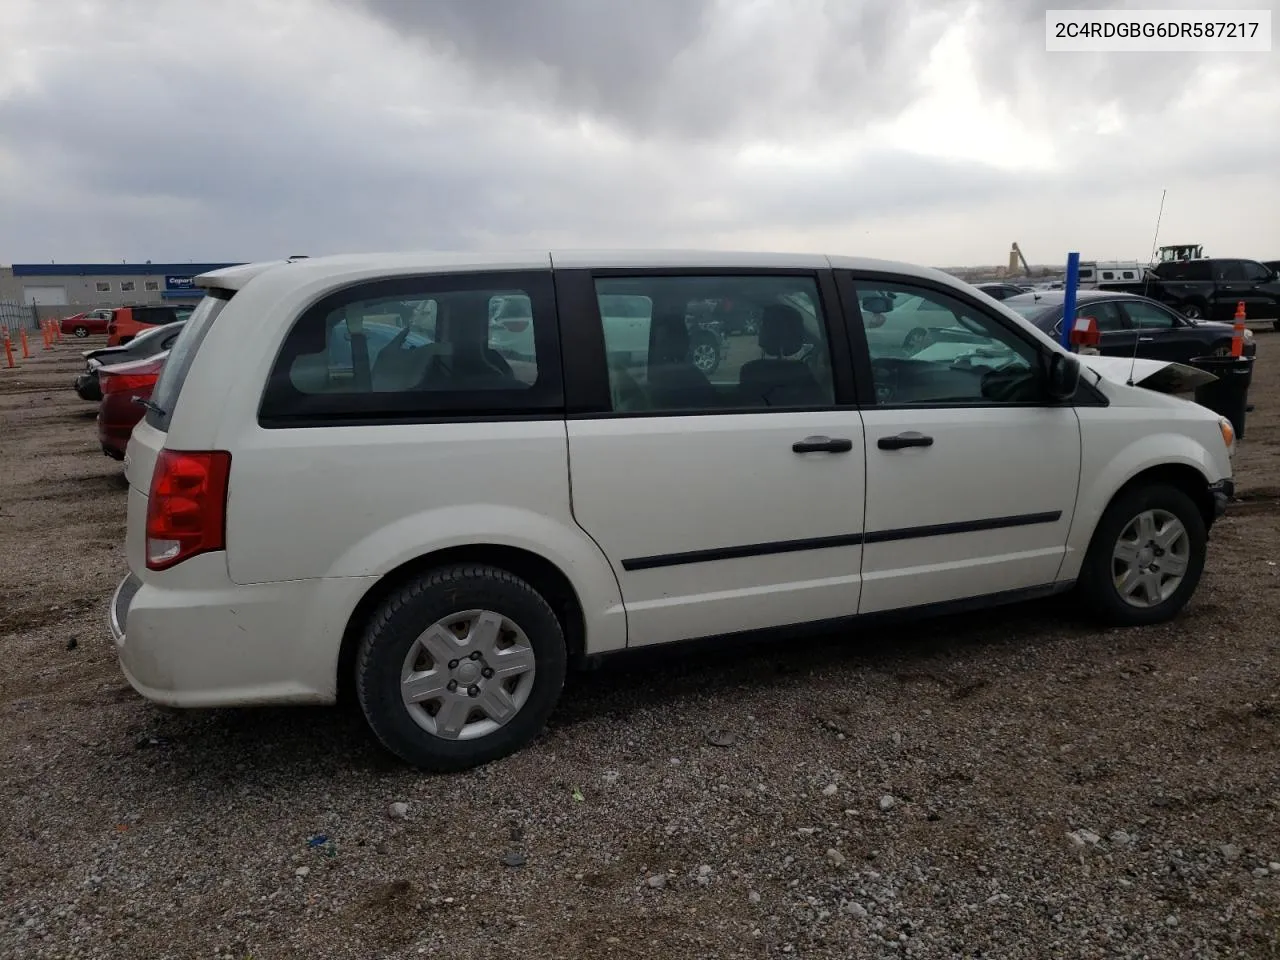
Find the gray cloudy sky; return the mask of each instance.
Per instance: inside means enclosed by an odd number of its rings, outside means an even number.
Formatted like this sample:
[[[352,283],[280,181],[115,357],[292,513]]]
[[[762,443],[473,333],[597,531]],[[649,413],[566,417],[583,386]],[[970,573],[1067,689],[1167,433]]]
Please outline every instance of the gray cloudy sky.
[[[1162,189],[1168,188],[1162,242],[1204,242],[1212,254],[1280,258],[1280,54],[1047,54],[1043,3],[1026,0],[199,0],[0,0],[0,262],[169,259],[221,260],[406,248],[661,246],[804,250],[886,256],[934,264],[1001,263],[1014,239],[1034,262],[1061,262],[1070,248],[1095,257],[1147,257]],[[1159,7],[1276,9],[1277,0],[1161,0]],[[1053,7],[1156,6],[1060,0]]]

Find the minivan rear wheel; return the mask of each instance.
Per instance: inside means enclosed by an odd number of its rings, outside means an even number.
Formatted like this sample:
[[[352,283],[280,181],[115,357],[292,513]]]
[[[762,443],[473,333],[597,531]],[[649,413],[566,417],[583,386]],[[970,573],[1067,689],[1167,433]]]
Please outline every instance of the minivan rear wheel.
[[[1145,625],[1169,620],[1183,608],[1195,590],[1202,575],[1207,549],[1207,530],[1200,509],[1184,491],[1166,484],[1154,484],[1123,491],[1107,508],[1097,526],[1078,581],[1078,590],[1084,603],[1098,618],[1117,626]]]
[[[466,769],[504,757],[524,747],[540,733],[560,696],[566,672],[566,648],[562,627],[548,602],[527,582],[501,569],[480,564],[440,568],[421,576],[384,600],[367,625],[356,661],[356,690],[363,712],[376,737],[393,753],[420,769],[444,772]]]

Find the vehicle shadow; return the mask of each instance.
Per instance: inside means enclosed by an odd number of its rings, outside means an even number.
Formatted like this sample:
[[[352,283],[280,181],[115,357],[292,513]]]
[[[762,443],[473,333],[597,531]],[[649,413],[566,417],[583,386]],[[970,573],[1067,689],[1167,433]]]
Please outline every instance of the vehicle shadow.
[[[775,686],[796,675],[831,670],[886,672],[917,671],[929,661],[958,662],[991,647],[1020,648],[1043,639],[1091,635],[1090,625],[1072,620],[1066,603],[1059,597],[986,610],[873,626],[855,626],[797,637],[720,638],[709,641],[636,650],[605,659],[597,670],[572,676],[551,726],[562,728],[593,719],[597,714],[649,708],[689,695],[713,697]]]
[[[622,720],[635,711],[657,709],[687,697],[739,696],[746,692],[791,684],[795,675],[822,671],[922,672],[937,678],[949,662],[964,662],[973,654],[996,646],[1019,649],[1048,637],[1067,640],[1091,635],[1089,627],[1062,616],[1062,600],[1047,600],[899,625],[824,633],[801,639],[732,639],[658,647],[607,658],[598,668],[571,674],[557,709],[548,726],[548,735],[560,738],[572,734],[575,727],[605,718]],[[357,705],[347,701],[335,707],[286,707],[177,711],[147,705],[147,723],[135,731],[139,756],[152,749],[165,755],[155,774],[224,782],[227,787],[245,781],[267,790],[337,777],[415,778],[421,776],[385,750],[369,731]]]

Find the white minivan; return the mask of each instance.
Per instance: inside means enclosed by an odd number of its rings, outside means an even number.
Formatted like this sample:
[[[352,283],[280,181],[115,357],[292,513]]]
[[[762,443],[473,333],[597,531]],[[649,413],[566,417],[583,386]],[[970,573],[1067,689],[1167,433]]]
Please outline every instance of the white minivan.
[[[430,770],[459,770],[515,752],[538,734],[557,702],[569,665],[628,648],[716,636],[856,625],[888,613],[934,614],[1075,590],[1082,605],[1113,625],[1146,624],[1173,618],[1198,586],[1209,530],[1232,494],[1230,422],[1183,398],[1132,385],[1169,364],[1072,355],[1002,305],[940,271],[879,260],[784,254],[603,252],[513,256],[416,254],[330,257],[235,266],[196,278],[206,295],[184,327],[127,450],[129,572],[111,602],[110,622],[124,675],[144,697],[176,707],[332,702],[352,691],[378,738],[405,761]],[[728,337],[714,381],[691,359],[690,334],[708,300],[749,307],[759,324]],[[894,301],[930,305],[930,336],[914,350],[869,335],[863,318],[892,312]],[[531,334],[510,352],[497,320],[511,301],[527,304]],[[643,301],[643,344],[600,305]]]

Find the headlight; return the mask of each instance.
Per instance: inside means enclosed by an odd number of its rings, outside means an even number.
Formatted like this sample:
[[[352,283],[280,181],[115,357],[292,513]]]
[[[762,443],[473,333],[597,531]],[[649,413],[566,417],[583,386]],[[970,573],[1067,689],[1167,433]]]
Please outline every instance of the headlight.
[[[1246,327],[1243,333],[1243,340],[1247,341],[1251,341],[1254,339],[1254,335],[1253,331]]]
[[[1235,434],[1234,429],[1229,419],[1222,417],[1219,420],[1220,431],[1229,456],[1233,455],[1235,451]]]

